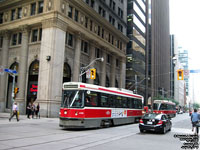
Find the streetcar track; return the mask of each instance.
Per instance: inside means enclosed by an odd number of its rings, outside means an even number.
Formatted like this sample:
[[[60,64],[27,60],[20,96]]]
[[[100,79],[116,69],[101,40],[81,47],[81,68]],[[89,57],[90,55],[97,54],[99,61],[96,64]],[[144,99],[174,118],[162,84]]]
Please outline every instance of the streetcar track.
[[[118,134],[117,138],[115,134],[115,136],[106,138],[101,140],[94,141],[87,143],[75,146],[70,147],[68,148],[60,149],[63,150],[75,148],[81,147],[86,145],[91,144],[91,146],[90,147],[99,145],[109,142],[117,140],[131,136],[136,134],[137,133],[132,133],[128,135],[123,135],[119,136]],[[87,135],[80,135],[82,136],[78,136],[66,138],[57,140],[50,141],[46,142],[38,143],[37,142],[37,146],[40,145],[52,143],[64,141],[70,139],[72,139],[84,137]],[[15,148],[26,148],[31,146],[35,146],[36,144],[31,144],[29,145],[19,146],[3,149],[1,150],[9,150]],[[90,133],[92,134],[88,134],[87,136],[91,135],[100,134],[98,133]],[[75,143],[70,143],[73,144]],[[87,148],[82,148],[85,149]],[[5,145],[4,143],[3,145]],[[8,146],[7,144],[6,146]],[[106,142],[103,142],[104,141]],[[98,143],[100,144],[97,144]]]

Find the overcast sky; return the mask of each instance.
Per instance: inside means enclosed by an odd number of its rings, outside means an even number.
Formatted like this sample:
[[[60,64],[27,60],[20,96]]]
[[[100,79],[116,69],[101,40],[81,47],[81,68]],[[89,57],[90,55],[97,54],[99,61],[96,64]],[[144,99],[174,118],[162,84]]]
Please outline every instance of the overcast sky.
[[[175,34],[177,38],[178,46],[184,47],[183,48],[183,49],[187,49],[189,53],[189,69],[191,70],[196,69],[200,69],[200,8],[200,0],[170,0],[170,30],[171,34]],[[193,98],[193,92],[194,94],[194,99],[200,103],[200,73],[198,74],[191,74],[190,77],[190,90],[191,98]]]

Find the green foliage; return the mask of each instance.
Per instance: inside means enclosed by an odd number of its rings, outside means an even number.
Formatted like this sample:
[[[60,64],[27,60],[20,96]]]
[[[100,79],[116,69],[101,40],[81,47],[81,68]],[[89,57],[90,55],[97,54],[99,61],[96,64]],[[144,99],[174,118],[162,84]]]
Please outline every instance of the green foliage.
[[[200,108],[200,104],[198,103],[194,103],[193,106],[194,109],[196,109]]]

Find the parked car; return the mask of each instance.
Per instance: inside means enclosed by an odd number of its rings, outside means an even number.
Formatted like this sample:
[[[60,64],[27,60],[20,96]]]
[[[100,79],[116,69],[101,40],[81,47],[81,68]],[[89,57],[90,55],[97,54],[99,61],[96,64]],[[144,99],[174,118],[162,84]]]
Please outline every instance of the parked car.
[[[149,131],[151,131],[160,132],[164,134],[168,131],[171,131],[172,123],[170,118],[165,114],[149,113],[150,114],[146,114],[140,119],[139,124],[139,126],[140,132]]]

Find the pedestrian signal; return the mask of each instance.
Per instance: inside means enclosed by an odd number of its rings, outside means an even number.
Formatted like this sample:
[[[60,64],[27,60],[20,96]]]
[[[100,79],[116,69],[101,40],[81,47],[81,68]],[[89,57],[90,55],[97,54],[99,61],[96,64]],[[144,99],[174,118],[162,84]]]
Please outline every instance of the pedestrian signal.
[[[19,92],[19,88],[16,87],[14,90],[14,94],[17,94]]]
[[[180,69],[178,70],[177,71],[177,76],[178,80],[184,80],[184,70]]]
[[[90,69],[90,79],[96,79],[96,69]]]

